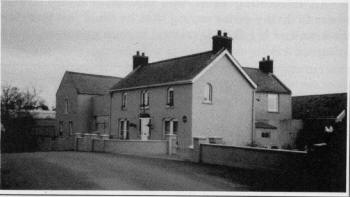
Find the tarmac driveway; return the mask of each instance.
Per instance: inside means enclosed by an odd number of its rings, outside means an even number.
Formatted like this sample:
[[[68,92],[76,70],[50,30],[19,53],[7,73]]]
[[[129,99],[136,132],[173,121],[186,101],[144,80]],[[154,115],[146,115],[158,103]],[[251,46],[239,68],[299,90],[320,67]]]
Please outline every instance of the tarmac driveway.
[[[178,161],[150,158],[145,158],[137,156],[121,155],[101,153],[67,152],[37,152],[33,153],[22,153],[2,154],[2,189],[49,189],[110,190],[156,190],[179,191],[222,191],[269,190],[274,186],[273,181],[276,180],[276,176],[269,173],[265,174],[237,169]],[[279,187],[277,190],[285,189]]]

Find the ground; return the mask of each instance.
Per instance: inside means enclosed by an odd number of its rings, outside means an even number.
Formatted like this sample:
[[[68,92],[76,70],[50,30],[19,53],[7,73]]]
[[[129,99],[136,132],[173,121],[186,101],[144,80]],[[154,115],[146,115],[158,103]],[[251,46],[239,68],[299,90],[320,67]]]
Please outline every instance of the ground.
[[[2,181],[2,189],[50,189],[59,190],[63,189],[78,190],[146,190],[189,191],[245,191],[249,190],[262,191],[260,190],[276,191],[303,190],[304,187],[292,186],[281,180],[282,175],[269,172],[261,172],[217,166],[170,160],[155,158],[147,158],[138,156],[122,155],[102,153],[72,152],[35,152],[33,153],[20,153],[2,154],[2,163],[1,167]]]

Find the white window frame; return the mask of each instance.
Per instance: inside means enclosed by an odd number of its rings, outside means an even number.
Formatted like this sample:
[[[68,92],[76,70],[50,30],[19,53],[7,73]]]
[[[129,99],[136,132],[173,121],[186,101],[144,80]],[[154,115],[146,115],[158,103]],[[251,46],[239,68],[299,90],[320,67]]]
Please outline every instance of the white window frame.
[[[174,89],[172,88],[168,88],[167,91],[167,101],[166,105],[170,107],[173,107],[174,105]],[[171,97],[171,93],[172,91],[172,95]]]
[[[124,111],[127,107],[126,108],[127,104],[127,93],[125,92],[123,93],[122,94],[122,108]]]
[[[177,135],[178,132],[179,122],[177,119],[171,118],[167,118],[163,120],[163,131],[164,135]],[[177,122],[177,128],[176,133],[174,133],[174,122]],[[166,129],[166,122],[169,122],[169,130],[167,134],[167,131],[164,129]]]
[[[59,129],[58,127],[59,136],[62,136],[63,134],[64,121],[59,121]]]
[[[213,99],[213,87],[211,83],[206,83],[206,86],[205,84],[203,95],[204,93],[203,102],[204,103],[212,103]]]
[[[68,124],[69,134],[72,135],[73,135],[73,121],[69,121]]]
[[[279,94],[273,94],[269,93],[268,95],[267,93],[267,111],[270,112],[279,112]]]
[[[147,90],[143,90],[142,92],[141,90],[141,97],[140,95],[141,99],[140,98],[141,102],[140,100],[141,105],[140,103],[141,108],[149,108],[149,92]]]
[[[126,140],[128,136],[129,130],[128,122],[130,122],[126,119],[120,119],[119,122],[119,138],[125,140]]]

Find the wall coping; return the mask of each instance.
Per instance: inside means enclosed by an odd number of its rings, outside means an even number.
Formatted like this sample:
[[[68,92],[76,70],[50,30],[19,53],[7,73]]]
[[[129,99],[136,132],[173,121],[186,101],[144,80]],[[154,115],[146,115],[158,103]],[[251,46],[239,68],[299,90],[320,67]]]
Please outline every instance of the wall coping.
[[[266,152],[276,152],[283,153],[300,154],[307,154],[307,151],[297,151],[293,150],[275,149],[269,149],[256,147],[242,146],[234,146],[218,144],[213,144],[203,143],[199,145],[212,146],[214,146],[226,148],[234,148],[250,150],[254,150]]]
[[[145,141],[141,140],[128,140],[112,139],[93,139],[93,140],[108,141],[123,142],[146,142],[150,143],[155,142],[166,142],[166,143],[169,141],[165,140],[143,140]]]

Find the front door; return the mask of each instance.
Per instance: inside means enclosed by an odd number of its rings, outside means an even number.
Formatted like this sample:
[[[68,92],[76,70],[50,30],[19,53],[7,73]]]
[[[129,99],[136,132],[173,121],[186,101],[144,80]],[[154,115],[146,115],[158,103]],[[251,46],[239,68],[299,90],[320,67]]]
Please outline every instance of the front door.
[[[141,140],[148,140],[149,136],[149,130],[150,130],[149,126],[150,122],[150,118],[146,117],[148,118],[140,118],[140,122],[141,134]]]

